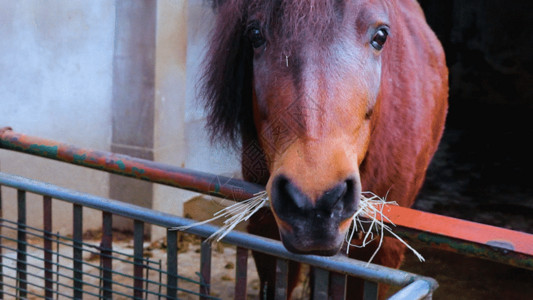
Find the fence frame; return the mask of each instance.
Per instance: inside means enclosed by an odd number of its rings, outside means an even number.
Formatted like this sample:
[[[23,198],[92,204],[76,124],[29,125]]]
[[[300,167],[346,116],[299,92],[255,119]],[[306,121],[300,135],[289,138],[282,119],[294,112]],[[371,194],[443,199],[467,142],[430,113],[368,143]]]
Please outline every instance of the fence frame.
[[[402,271],[360,261],[341,255],[326,257],[314,255],[298,255],[287,251],[280,242],[242,232],[234,231],[224,237],[222,241],[235,246],[239,249],[247,249],[269,254],[278,257],[277,269],[282,277],[286,277],[288,261],[300,262],[317,268],[319,276],[326,276],[333,273],[342,274],[342,278],[348,275],[361,278],[368,282],[365,299],[374,299],[377,295],[377,282],[403,287],[392,299],[417,299],[430,298],[433,291],[438,285],[434,279]],[[190,225],[196,221],[131,204],[83,193],[15,175],[0,172],[0,186],[6,186],[17,190],[19,205],[19,226],[25,226],[25,219],[20,217],[25,214],[25,192],[43,195],[43,200],[48,199],[62,200],[73,204],[74,209],[73,214],[79,218],[73,220],[74,233],[73,238],[75,244],[80,243],[82,234],[81,217],[82,208],[86,207],[102,211],[104,215],[117,215],[134,219],[134,256],[137,261],[143,258],[143,224],[151,224],[167,228]],[[200,288],[202,293],[209,294],[210,270],[210,243],[202,243],[202,260],[201,269],[202,277],[204,281]],[[167,230],[168,254],[167,263],[173,271],[177,266],[175,230]],[[84,293],[81,266],[74,263],[74,299],[81,299]],[[135,286],[134,299],[143,298],[143,279],[142,264],[136,262],[134,266],[141,266],[134,270]],[[206,224],[188,228],[185,232],[206,238],[218,230],[218,227]],[[26,249],[20,249],[17,258],[17,274],[26,274]],[[175,298],[177,286],[173,277],[168,277],[167,282],[167,298]],[[324,295],[328,296],[328,285],[317,284],[313,299],[324,299]],[[17,280],[20,294],[16,295],[24,298],[27,294],[26,277],[17,275]],[[280,286],[277,290],[276,299],[285,299],[287,290],[282,287],[286,281],[279,280]],[[236,291],[241,290],[246,276],[237,276]],[[237,255],[238,272],[242,272],[244,258]],[[26,237],[18,235],[18,245],[26,245]],[[74,259],[81,259],[78,253],[79,247],[74,246]],[[245,299],[245,291],[235,295],[237,299]],[[108,280],[103,279],[103,286],[109,292]],[[344,299],[344,293],[339,293],[337,299]],[[108,240],[108,236],[103,234],[102,241]],[[108,299],[109,293],[102,299]],[[110,228],[104,228],[105,233]],[[106,217],[103,222],[108,222]]]
[[[129,177],[238,201],[250,198],[256,193],[264,190],[263,186],[240,180],[186,169],[118,154],[81,148],[68,144],[16,133],[7,127],[0,129],[0,148],[51,159]],[[422,243],[433,247],[486,259],[526,269],[533,270],[533,234],[525,233],[409,209],[387,205],[384,211],[388,218],[397,225],[394,232],[411,243]],[[406,286],[394,297],[401,297],[406,293],[412,292],[418,295],[426,293],[430,295],[437,285],[431,278],[422,277],[401,271],[376,268],[374,264],[370,269],[360,266],[355,269],[346,267],[343,258],[327,259],[327,265],[320,256],[299,256],[287,252],[280,243],[269,244],[271,241],[237,232],[232,232],[223,241],[237,245],[241,261],[237,261],[237,267],[240,273],[236,277],[247,278],[242,264],[245,248],[280,256],[279,270],[283,271],[283,261],[293,260],[319,267],[316,276],[324,276],[321,271],[342,273],[342,276],[331,275],[330,282],[342,282],[346,275],[358,276],[367,280],[370,292],[366,293],[371,299],[377,286],[376,281],[397,285]],[[107,199],[84,194],[58,187],[47,190],[44,186],[53,186],[8,174],[2,174],[2,184],[16,188],[20,191],[27,191],[40,194],[45,191],[43,201],[47,204],[52,198],[71,202],[75,205],[91,207],[92,203],[101,202],[110,205],[102,207],[104,236],[102,244],[111,244],[110,221],[113,214],[121,215],[135,219],[136,228],[142,228],[145,222],[165,227],[184,226],[192,221],[158,212],[148,211],[144,208]],[[208,225],[202,225],[187,230],[191,233],[205,238],[217,229]],[[112,288],[110,273],[104,273],[104,298],[109,295]],[[24,264],[20,263],[20,282],[24,287]],[[235,290],[246,292],[246,285],[238,282]],[[177,264],[177,258],[168,262],[172,271]],[[176,279],[177,272],[170,275],[170,287]],[[202,287],[204,292],[209,292],[208,280]],[[205,278],[209,278],[209,270],[201,270]],[[375,270],[388,274],[384,279],[382,275],[375,274]],[[21,214],[17,216],[23,225],[25,215]],[[19,193],[18,200],[20,206],[25,204]],[[2,273],[0,273],[0,294],[2,290]],[[169,288],[169,295],[173,295],[177,290]],[[177,238],[170,234],[166,237],[170,240]],[[207,253],[203,260],[210,262]],[[394,276],[403,276],[409,279],[400,279]],[[168,253],[176,250],[169,246]],[[48,281],[44,281],[50,294]],[[244,240],[256,242],[252,245]],[[52,226],[45,222],[45,228]],[[19,260],[24,261],[23,254]],[[142,248],[135,250],[140,253]],[[77,208],[79,214],[82,208]],[[24,246],[20,245],[22,253]],[[210,251],[207,245],[205,251]],[[47,209],[44,205],[45,216]],[[22,232],[20,238],[24,238]]]
[[[81,148],[68,144],[30,136],[15,132],[9,127],[0,128],[0,148],[38,156],[129,177],[238,201],[249,199],[256,193],[264,190],[263,186],[237,179],[177,167],[114,153]],[[421,243],[432,247],[465,255],[473,256],[526,269],[533,270],[533,234],[521,232],[416,210],[387,204],[383,212],[395,225],[395,233],[413,244]]]

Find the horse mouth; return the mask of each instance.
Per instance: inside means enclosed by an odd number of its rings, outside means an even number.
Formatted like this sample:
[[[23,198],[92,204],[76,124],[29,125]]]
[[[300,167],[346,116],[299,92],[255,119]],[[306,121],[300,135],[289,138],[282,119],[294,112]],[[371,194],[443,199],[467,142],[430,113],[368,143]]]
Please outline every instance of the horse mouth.
[[[324,241],[313,243],[303,243],[303,245],[299,243],[294,243],[292,239],[282,233],[281,234],[281,239],[284,246],[288,251],[297,254],[309,254],[323,256],[333,256],[337,254],[340,250],[342,246],[344,239],[344,235],[337,237],[334,242],[322,242]]]
[[[345,239],[345,234],[352,217],[357,209],[360,192],[360,185],[356,176],[350,176],[334,185],[313,201],[285,175],[278,175],[273,181],[271,191],[271,208],[280,232],[281,239],[286,249],[293,253],[304,254],[315,254],[325,256],[335,255],[341,248]]]

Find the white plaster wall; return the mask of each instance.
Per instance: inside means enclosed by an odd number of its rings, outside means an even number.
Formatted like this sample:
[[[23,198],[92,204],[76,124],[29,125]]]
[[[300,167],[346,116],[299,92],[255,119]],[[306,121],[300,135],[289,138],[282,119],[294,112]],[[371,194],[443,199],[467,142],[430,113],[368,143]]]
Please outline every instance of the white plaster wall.
[[[186,64],[187,56],[187,23],[188,19],[187,12],[188,5],[187,0],[159,0],[157,10],[156,62],[155,112],[154,137],[154,160],[166,164],[178,166],[184,166],[186,158],[185,131],[185,96],[187,72]],[[153,199],[152,208],[158,210],[181,216],[183,212],[183,203],[196,194],[187,191],[162,185],[155,184],[153,188]],[[152,226],[151,231],[151,240],[157,240],[166,236],[166,229],[160,227]]]
[[[18,132],[68,143],[87,148],[109,151],[111,147],[111,111],[115,25],[115,11],[114,0],[47,0],[0,0],[0,127],[10,126]],[[158,0],[154,142],[154,160],[164,163],[234,177],[240,177],[240,163],[237,153],[211,144],[205,129],[205,115],[197,89],[208,33],[212,27],[213,14],[206,0]],[[109,174],[102,172],[8,151],[0,150],[0,171],[16,174],[105,197],[109,195]],[[182,215],[184,202],[197,194],[159,185],[154,185],[153,209]],[[54,201],[54,229],[66,234],[71,233],[71,206]],[[41,225],[41,198],[31,196],[28,201],[31,208],[28,217],[31,225]],[[3,188],[4,216],[16,216],[15,191]],[[100,213],[90,212],[84,216],[84,230],[101,226]],[[155,228],[152,232],[156,237],[164,235],[164,230]]]
[[[211,144],[207,131],[205,129],[205,120],[206,114],[203,108],[203,102],[199,93],[198,84],[201,75],[207,40],[210,31],[213,27],[214,15],[210,7],[208,1],[198,0],[189,0],[187,63],[188,74],[187,79],[186,106],[185,115],[187,155],[185,162],[185,166],[189,168],[226,176],[235,177],[240,177],[241,175],[239,155],[231,149],[222,148],[219,144]]]
[[[93,149],[106,150],[110,149],[111,118],[110,111],[115,10],[113,0],[74,0],[70,1],[58,0],[41,1],[37,0],[0,0],[0,127],[10,126],[18,132],[73,144]],[[0,171],[26,176],[81,191],[108,197],[108,174],[31,156],[0,150]],[[70,205],[60,205],[57,200],[54,205],[54,228],[67,234],[72,226]],[[40,199],[30,198],[28,220],[39,225],[41,212]],[[14,192],[4,190],[4,216],[16,216]],[[93,211],[84,216],[84,229],[101,225],[100,214]]]
[[[235,153],[226,149],[221,149],[210,143],[205,127],[205,113],[197,88],[203,60],[207,34],[212,27],[213,14],[207,1],[199,0],[159,0],[158,7],[156,58],[156,71],[155,146],[154,152],[156,161],[186,168],[231,176],[240,176],[240,164]],[[159,210],[178,215],[183,215],[183,203],[198,194],[160,185],[154,185],[153,209]],[[152,241],[165,236],[165,229],[153,227],[151,233]]]

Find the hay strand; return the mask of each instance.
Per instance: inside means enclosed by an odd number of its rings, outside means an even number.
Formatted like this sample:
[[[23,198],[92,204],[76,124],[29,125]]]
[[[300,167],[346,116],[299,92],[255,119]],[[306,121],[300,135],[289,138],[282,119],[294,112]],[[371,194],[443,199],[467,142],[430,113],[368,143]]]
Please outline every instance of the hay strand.
[[[215,213],[213,218],[199,222],[190,225],[171,228],[171,230],[184,230],[196,226],[208,223],[221,218],[226,218],[222,227],[210,236],[208,237],[207,242],[211,242],[215,240],[218,242],[231,231],[240,223],[246,221],[261,208],[267,205],[268,199],[267,191],[265,191],[254,194],[254,197],[241,202],[238,202]]]
[[[352,227],[346,235],[347,248],[346,252],[348,255],[350,247],[363,248],[375,240],[374,231],[379,237],[379,242],[378,246],[367,263],[370,263],[378,252],[382,245],[384,233],[386,231],[405,245],[409,249],[410,249],[421,262],[425,261],[424,257],[395,233],[389,225],[384,223],[385,221],[393,226],[397,226],[382,212],[386,204],[393,205],[399,205],[393,201],[386,201],[387,195],[383,198],[371,192],[362,192],[361,197],[358,209],[352,218]],[[360,232],[364,234],[361,245],[352,244],[351,242],[356,232]],[[367,231],[363,225],[369,224]]]
[[[409,245],[405,241],[395,234],[390,226],[385,221],[393,226],[397,226],[382,212],[386,204],[393,205],[399,205],[395,202],[391,201],[386,201],[386,196],[382,198],[371,192],[362,192],[359,204],[359,208],[352,218],[352,226],[346,235],[347,248],[346,252],[348,255],[350,247],[363,248],[378,238],[375,235],[379,236],[379,243],[377,248],[367,263],[372,261],[381,247],[385,231],[390,234],[401,242],[415,254],[420,261],[425,261],[422,255]],[[268,206],[269,200],[267,192],[263,192],[257,193],[251,198],[242,202],[238,202],[219,211],[214,214],[213,218],[186,226],[174,227],[169,230],[184,230],[196,226],[208,223],[218,219],[225,218],[224,225],[212,235],[208,237],[207,242],[219,241],[235,228],[240,223],[246,221],[261,208]],[[361,245],[352,244],[351,242],[358,231],[364,234]],[[368,224],[367,229],[364,227]]]

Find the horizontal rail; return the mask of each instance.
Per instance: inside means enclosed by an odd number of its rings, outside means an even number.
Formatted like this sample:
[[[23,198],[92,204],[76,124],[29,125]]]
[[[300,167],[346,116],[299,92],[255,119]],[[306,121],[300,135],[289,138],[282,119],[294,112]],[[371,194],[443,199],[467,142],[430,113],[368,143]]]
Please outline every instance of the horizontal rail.
[[[431,291],[431,286],[425,281],[421,280],[417,280],[410,284],[394,295],[387,300],[397,300],[408,299],[412,300],[425,299],[426,295]]]
[[[263,186],[237,179],[168,165],[152,161],[109,152],[86,149],[63,143],[16,133],[4,127],[0,132],[0,149],[6,149],[47,158],[68,163],[147,181],[152,182],[238,201],[249,199],[255,194],[264,190]]]
[[[224,237],[222,241],[230,244],[294,261],[311,265],[323,269],[362,278],[367,280],[405,287],[416,281],[426,282],[429,287],[428,294],[438,286],[436,281],[430,278],[399,270],[360,261],[340,255],[332,257],[328,257],[313,255],[300,255],[294,254],[285,249],[281,242],[237,231],[233,231]],[[30,192],[69,202],[73,204],[96,209],[109,213],[168,228],[191,225],[195,221],[131,204],[79,192],[15,175],[0,172],[0,185]],[[185,230],[185,232],[207,238],[220,228],[210,225],[200,225]]]
[[[432,247],[461,254],[468,255],[526,269],[533,270],[533,234],[526,233],[498,227],[420,211],[403,207],[389,205],[383,212],[397,227],[393,229],[395,233],[414,243],[422,243]]]
[[[215,175],[167,165],[151,161],[108,152],[85,149],[66,144],[13,132],[8,128],[0,129],[0,148],[6,149],[39,156],[148,181],[221,197],[238,201],[248,199],[258,192],[263,191],[265,187],[238,179]],[[412,242],[420,242],[438,248],[463,254],[470,255],[522,268],[533,270],[533,234],[525,233],[497,227],[415,210],[408,208],[388,205],[383,213],[396,225],[394,232]]]

